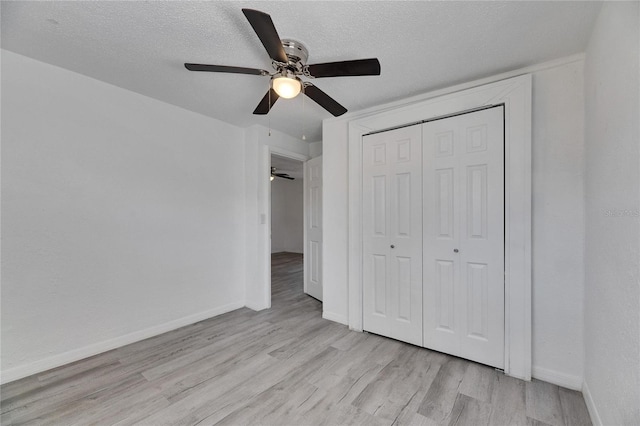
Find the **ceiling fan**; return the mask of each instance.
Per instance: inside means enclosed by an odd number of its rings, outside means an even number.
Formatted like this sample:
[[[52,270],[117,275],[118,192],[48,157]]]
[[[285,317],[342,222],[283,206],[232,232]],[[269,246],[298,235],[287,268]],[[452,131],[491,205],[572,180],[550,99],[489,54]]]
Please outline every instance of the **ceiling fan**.
[[[277,177],[291,180],[295,180],[296,179],[292,177],[285,173],[276,173],[276,169],[277,170],[275,167],[271,167],[271,179],[269,180],[273,181],[275,177]]]
[[[280,39],[270,15],[260,11],[246,8],[242,11],[263,44],[272,61],[273,72],[260,69],[219,65],[213,65],[185,63],[185,67],[191,71],[217,72],[247,74],[271,77],[271,86],[256,108],[253,113],[263,115],[268,113],[280,97],[288,99],[294,98],[301,92],[313,100],[329,112],[335,116],[340,116],[348,110],[313,84],[303,80],[299,77],[315,78],[350,76],[380,75],[380,64],[377,58],[332,62],[307,65],[308,51],[306,47],[298,41],[290,39]]]

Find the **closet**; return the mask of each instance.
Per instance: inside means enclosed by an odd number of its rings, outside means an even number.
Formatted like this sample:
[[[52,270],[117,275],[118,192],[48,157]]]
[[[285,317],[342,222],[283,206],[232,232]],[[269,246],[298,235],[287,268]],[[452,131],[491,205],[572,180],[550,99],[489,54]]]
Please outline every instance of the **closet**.
[[[364,136],[362,156],[363,172],[363,329],[375,333],[500,368],[504,367],[504,115],[503,105]]]

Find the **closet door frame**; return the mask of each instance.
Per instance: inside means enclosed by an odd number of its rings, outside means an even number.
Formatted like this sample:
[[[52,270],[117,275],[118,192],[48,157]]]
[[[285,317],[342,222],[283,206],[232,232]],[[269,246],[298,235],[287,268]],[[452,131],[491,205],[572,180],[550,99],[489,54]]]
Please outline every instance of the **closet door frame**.
[[[530,74],[520,76],[476,87],[462,87],[457,91],[441,96],[436,92],[430,97],[404,102],[382,112],[358,115],[348,122],[349,186],[349,233],[348,288],[349,328],[362,332],[363,316],[363,292],[362,201],[362,137],[367,134],[412,124],[435,118],[447,116],[495,105],[504,105],[505,171],[505,343],[504,351],[505,374],[526,380],[531,380],[531,164],[531,98],[532,78]]]

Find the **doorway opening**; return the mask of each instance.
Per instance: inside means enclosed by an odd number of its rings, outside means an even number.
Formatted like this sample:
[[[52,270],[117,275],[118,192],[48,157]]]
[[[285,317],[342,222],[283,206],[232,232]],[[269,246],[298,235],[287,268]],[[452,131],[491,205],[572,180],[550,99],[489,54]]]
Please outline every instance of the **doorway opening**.
[[[270,157],[270,192],[271,196],[270,205],[270,234],[271,272],[270,276],[272,307],[287,304],[303,295],[304,261],[304,161],[272,153]]]

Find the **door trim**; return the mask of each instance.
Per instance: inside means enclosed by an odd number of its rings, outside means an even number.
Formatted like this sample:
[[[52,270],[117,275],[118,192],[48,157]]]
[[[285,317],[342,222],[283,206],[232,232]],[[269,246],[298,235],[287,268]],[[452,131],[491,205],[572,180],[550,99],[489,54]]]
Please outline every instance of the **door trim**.
[[[504,104],[505,148],[505,355],[505,374],[526,380],[531,380],[531,165],[531,100],[532,78],[530,74],[520,76],[394,108],[351,120],[348,124],[349,186],[349,227],[348,292],[349,328],[362,332],[363,317],[362,298],[363,293],[362,278],[362,136],[369,133],[491,105]]]

